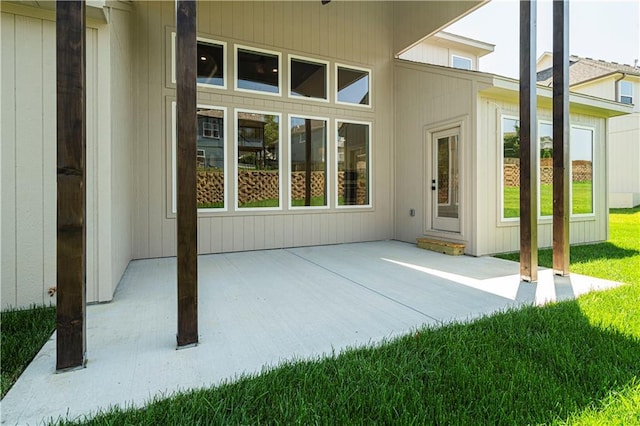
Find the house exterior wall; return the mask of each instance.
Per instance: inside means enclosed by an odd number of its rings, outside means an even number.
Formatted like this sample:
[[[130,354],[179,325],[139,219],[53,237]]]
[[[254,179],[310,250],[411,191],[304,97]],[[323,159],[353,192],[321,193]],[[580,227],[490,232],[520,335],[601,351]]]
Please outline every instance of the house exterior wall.
[[[56,107],[56,28],[54,11],[8,3],[2,3],[2,207],[1,270],[2,308],[54,303],[56,298],[48,295],[49,287],[56,287]],[[130,119],[111,125],[111,111],[124,114],[128,109],[122,99],[130,97],[130,91],[113,95],[118,105],[111,104],[112,75],[119,79],[118,66],[110,67],[111,28],[102,21],[88,19],[86,41],[87,93],[87,302],[109,301],[129,258],[130,243],[121,243],[132,231],[127,229],[124,210],[130,208],[131,202],[126,203],[130,176],[126,172],[127,166],[112,167],[114,158],[117,162],[129,154],[131,139],[125,135],[133,124]],[[111,145],[112,131],[118,141]],[[111,193],[117,193],[116,199],[112,200]]]
[[[396,221],[396,239],[414,243],[416,238],[425,236],[466,243],[465,253],[477,256],[502,252],[519,250],[519,220],[502,220],[502,129],[501,120],[503,115],[518,117],[517,91],[489,95],[483,94],[494,83],[487,74],[445,69],[397,61],[395,74],[396,90]],[[433,230],[431,224],[432,219],[431,204],[432,155],[429,147],[433,131],[461,126],[461,216],[461,231],[459,235]],[[606,161],[607,119],[572,109],[570,124],[589,128],[594,130],[593,153],[594,192],[593,214],[571,216],[570,237],[572,244],[607,240]],[[538,247],[552,246],[552,217],[539,218]],[[549,99],[538,96],[538,121],[552,122],[552,117]],[[415,209],[415,216],[409,216],[410,209]]]
[[[392,173],[393,143],[393,79],[392,52],[393,30],[393,4],[384,2],[333,2],[326,6],[318,2],[198,2],[198,36],[227,43],[227,89],[198,88],[198,103],[226,108],[227,173],[233,177],[234,110],[238,108],[281,113],[281,131],[283,178],[287,179],[288,145],[288,115],[301,115],[327,118],[329,127],[329,168],[330,208],[310,210],[288,210],[287,205],[287,184],[284,189],[283,209],[274,211],[233,211],[233,178],[229,179],[228,211],[198,214],[198,245],[200,253],[210,253],[373,240],[393,238],[393,177]],[[172,193],[171,168],[172,103],[176,97],[175,85],[171,81],[171,33],[175,31],[174,5],[170,2],[140,2],[135,4],[135,93],[136,137],[134,151],[135,204],[134,209],[134,259],[176,255],[176,219],[171,207]],[[338,119],[371,122],[372,208],[335,208],[335,126]],[[281,52],[283,96],[244,93],[233,89],[233,53],[235,44]],[[328,103],[287,97],[288,53],[329,61],[330,99]],[[337,62],[371,69],[372,108],[335,104],[335,67]]]
[[[400,59],[443,66],[452,67],[452,56],[454,55],[470,59],[472,64],[471,67],[472,70],[478,70],[479,66],[479,61],[478,56],[471,52],[452,45],[443,40],[433,41],[429,39],[422,42],[400,55]]]

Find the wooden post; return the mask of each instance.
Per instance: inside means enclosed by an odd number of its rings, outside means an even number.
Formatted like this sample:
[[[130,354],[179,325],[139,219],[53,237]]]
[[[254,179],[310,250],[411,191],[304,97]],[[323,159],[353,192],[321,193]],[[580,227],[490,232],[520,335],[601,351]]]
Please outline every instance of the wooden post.
[[[306,141],[305,146],[305,200],[305,206],[310,206],[312,197],[311,195],[312,189],[311,180],[312,182],[312,132],[311,119],[305,119],[305,137]]]
[[[569,237],[570,217],[570,198],[569,191],[571,166],[570,157],[569,70],[569,0],[554,0],[553,5],[553,269],[555,274],[565,276],[569,274],[570,266],[570,241]]]
[[[58,1],[56,7],[56,51],[57,129],[57,331],[57,349],[56,370],[61,371],[84,367],[86,352],[86,152],[86,65],[85,1],[71,1]]]
[[[537,174],[535,169],[537,162],[537,153],[536,74],[535,66],[536,58],[536,1],[521,0],[520,5],[520,274],[523,281],[533,282],[537,281],[538,269],[537,226]]]
[[[197,156],[196,152],[197,134],[196,96],[197,60],[196,27],[196,4],[194,0],[178,0],[176,10],[177,37],[176,41],[177,103],[177,272],[178,314],[177,343],[178,347],[198,344],[197,279],[197,211],[196,170]]]

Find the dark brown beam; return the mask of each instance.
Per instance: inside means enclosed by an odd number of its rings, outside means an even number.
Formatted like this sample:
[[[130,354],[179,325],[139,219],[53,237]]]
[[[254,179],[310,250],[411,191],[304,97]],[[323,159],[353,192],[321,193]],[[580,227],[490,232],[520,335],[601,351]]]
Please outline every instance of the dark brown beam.
[[[177,343],[178,347],[198,344],[197,277],[197,229],[196,156],[197,130],[196,101],[197,56],[196,33],[196,4],[194,0],[178,0],[176,10],[177,37],[176,41],[177,99],[177,272],[178,314]]]
[[[536,72],[535,68],[536,56],[536,2],[521,0],[520,5],[520,275],[522,280],[530,282],[537,282],[538,268],[537,225],[537,174],[535,168],[537,164],[537,131]]]
[[[570,198],[569,191],[571,166],[570,157],[570,131],[569,92],[569,0],[554,0],[553,5],[553,269],[555,274],[565,276],[569,274],[570,266],[570,240],[569,236],[570,218]]]
[[[56,57],[57,123],[57,325],[57,347],[56,370],[61,371],[83,367],[86,359],[86,156],[86,61],[85,1],[58,1],[56,7]]]
[[[305,200],[305,206],[311,206],[311,197],[312,187],[311,183],[312,177],[312,147],[311,143],[312,141],[312,128],[310,119],[305,119],[305,137],[306,141],[305,146]]]

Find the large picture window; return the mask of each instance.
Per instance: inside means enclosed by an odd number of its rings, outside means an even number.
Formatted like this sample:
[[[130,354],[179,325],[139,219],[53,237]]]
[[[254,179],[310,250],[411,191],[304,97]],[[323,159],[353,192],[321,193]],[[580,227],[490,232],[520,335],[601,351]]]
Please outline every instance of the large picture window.
[[[371,88],[370,71],[363,68],[350,67],[336,64],[337,84],[337,91],[336,102],[338,103],[355,105],[370,106],[370,96]]]
[[[539,131],[538,135],[539,141],[538,149],[539,157],[539,196],[538,201],[539,215],[544,217],[553,215],[553,128],[552,124],[545,122],[540,122],[538,127]]]
[[[225,124],[226,108],[220,107],[197,105],[197,139],[196,162],[197,184],[197,209],[202,210],[224,210],[226,197],[225,148]],[[173,128],[172,149],[172,180],[173,192],[172,211],[176,213],[177,187],[177,147],[176,130],[177,126],[176,103],[172,102],[172,124]]]
[[[571,201],[573,214],[593,214],[593,145],[593,138],[594,132],[591,128],[573,127],[571,129],[570,149],[571,163]]]
[[[289,95],[292,97],[299,97],[311,99],[328,101],[328,63],[320,61],[308,59],[300,57],[290,56],[290,63],[289,76],[290,80]]]
[[[236,141],[235,145],[236,171],[236,204],[238,208],[281,208],[281,182],[280,175],[281,169],[280,114],[254,111],[236,110]]]
[[[502,208],[502,217],[505,219],[519,218],[520,214],[520,130],[519,119],[511,117],[502,117],[502,124],[502,199],[503,203]]]
[[[370,184],[370,137],[371,127],[369,123],[337,121],[337,139],[336,143],[337,167],[337,206],[370,206],[370,195],[371,191]]]
[[[299,117],[291,116],[290,121],[290,144],[289,148],[290,162],[290,200],[292,207],[327,206],[327,120],[309,117]]]
[[[236,78],[235,82],[237,90],[243,90],[270,94],[275,95],[280,95],[280,53],[276,52],[239,46],[236,46],[235,57],[236,61],[235,66]]]

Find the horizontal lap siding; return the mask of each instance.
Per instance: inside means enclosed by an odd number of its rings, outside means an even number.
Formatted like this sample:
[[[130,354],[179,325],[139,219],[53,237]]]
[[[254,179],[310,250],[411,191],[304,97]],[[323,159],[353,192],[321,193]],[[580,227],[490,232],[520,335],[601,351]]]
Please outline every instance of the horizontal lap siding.
[[[374,209],[287,211],[286,207],[276,212],[230,211],[212,216],[198,215],[198,247],[200,254],[383,239],[393,238],[392,204],[393,73],[391,52],[392,30],[392,5],[388,3],[333,2],[325,7],[319,2],[198,2],[198,36],[227,42],[227,90],[198,90],[198,103],[227,107],[226,130],[228,187],[227,202],[229,209],[233,203],[233,108],[254,109],[282,113],[281,130],[283,177],[286,184],[288,129],[287,114],[317,115],[329,119],[330,171],[335,169],[334,140],[335,119],[349,119],[373,122],[371,162]],[[134,16],[136,47],[135,88],[136,137],[134,151],[135,204],[134,209],[134,258],[175,256],[175,216],[171,211],[171,102],[175,100],[175,86],[171,81],[171,31],[175,31],[174,5],[170,2],[141,2],[136,4]],[[288,53],[330,61],[329,71],[331,93],[335,87],[334,62],[358,65],[372,69],[374,109],[356,109],[328,103],[296,101],[287,97],[288,73]],[[233,90],[233,55],[234,43],[279,51],[282,55],[282,97],[248,95]],[[335,179],[330,177],[330,197],[333,204]],[[282,205],[288,198],[288,186],[284,184]]]

